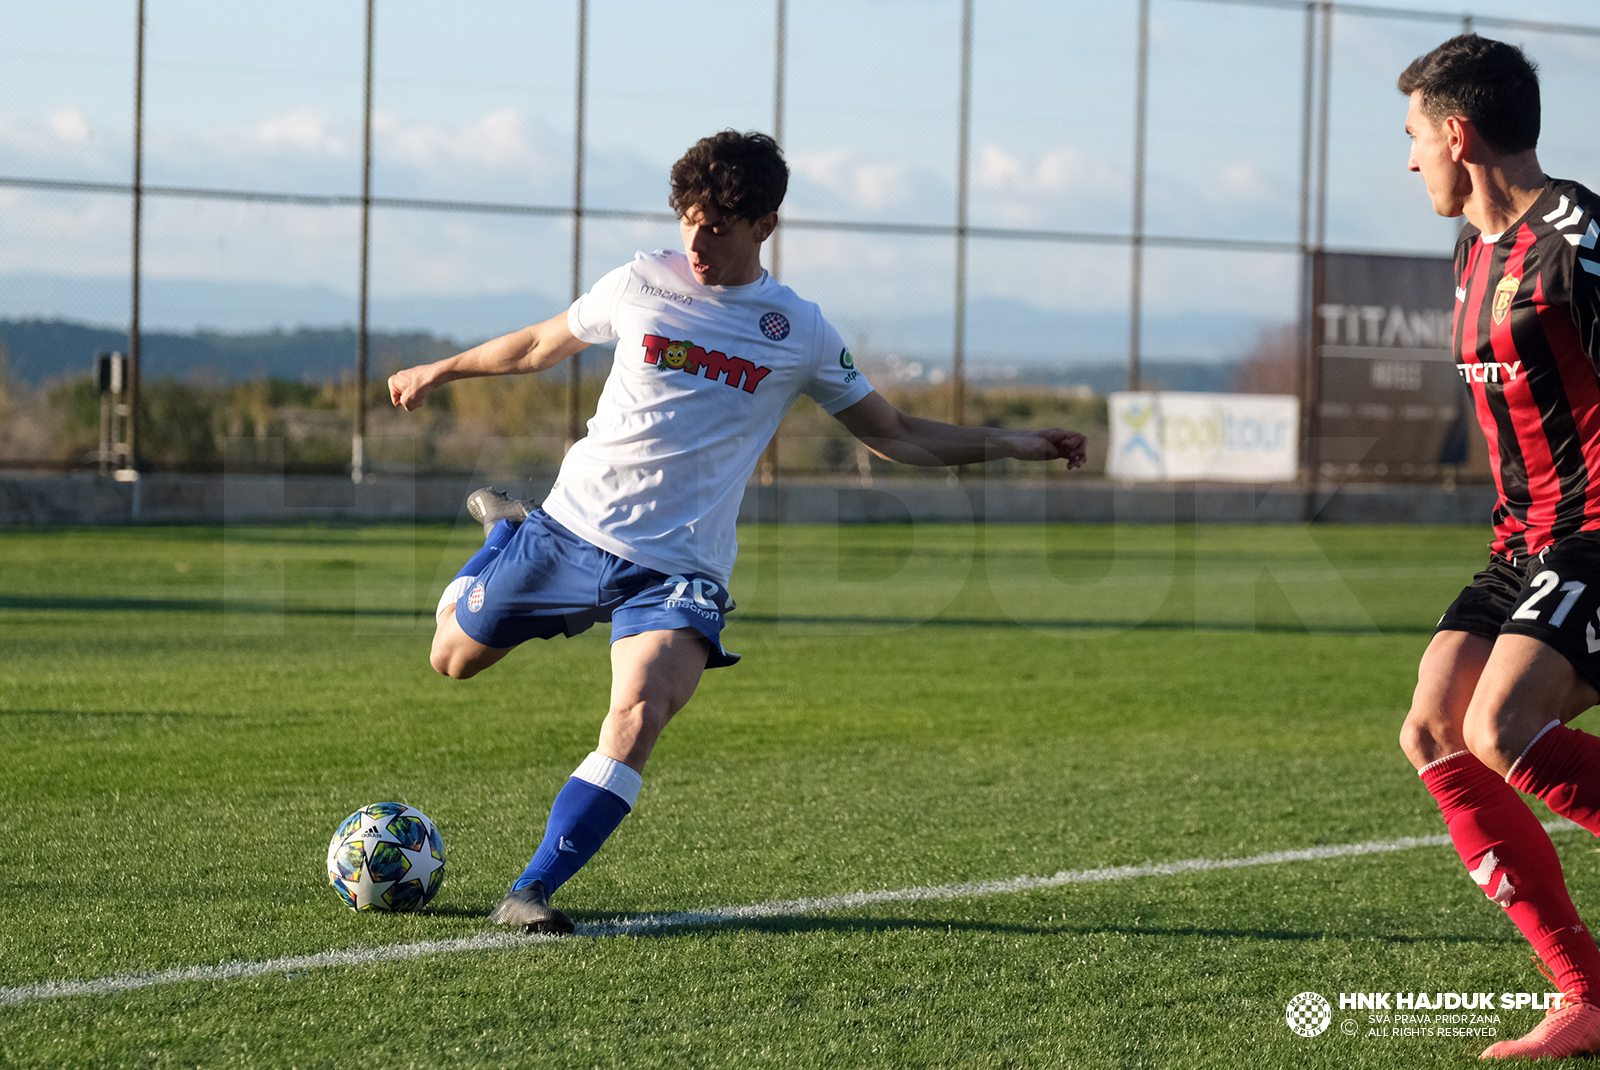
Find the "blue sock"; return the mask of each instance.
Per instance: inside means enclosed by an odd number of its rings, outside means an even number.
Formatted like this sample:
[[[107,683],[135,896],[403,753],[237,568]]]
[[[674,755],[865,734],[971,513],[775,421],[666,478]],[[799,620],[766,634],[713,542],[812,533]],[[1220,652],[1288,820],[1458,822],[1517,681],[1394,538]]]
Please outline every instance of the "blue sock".
[[[553,804],[542,842],[525,870],[512,887],[513,891],[521,890],[536,881],[542,881],[547,895],[551,895],[593,856],[630,811],[637,798],[640,776],[629,767],[593,752],[559,791]]]
[[[493,527],[485,540],[484,544],[465,564],[457,574],[457,578],[464,576],[477,576],[503,550],[517,530],[518,525],[508,520],[501,520]]]

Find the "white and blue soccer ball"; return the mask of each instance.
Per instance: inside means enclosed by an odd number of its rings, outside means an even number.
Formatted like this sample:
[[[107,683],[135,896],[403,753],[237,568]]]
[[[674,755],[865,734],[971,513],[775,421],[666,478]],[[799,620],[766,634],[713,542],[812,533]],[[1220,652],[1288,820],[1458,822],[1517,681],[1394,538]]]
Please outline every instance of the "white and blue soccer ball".
[[[442,886],[445,862],[442,840],[434,823],[419,810],[401,803],[387,802],[368,805],[350,815],[339,825],[328,848],[327,867],[329,882],[347,906],[356,911],[413,911],[429,903]]]

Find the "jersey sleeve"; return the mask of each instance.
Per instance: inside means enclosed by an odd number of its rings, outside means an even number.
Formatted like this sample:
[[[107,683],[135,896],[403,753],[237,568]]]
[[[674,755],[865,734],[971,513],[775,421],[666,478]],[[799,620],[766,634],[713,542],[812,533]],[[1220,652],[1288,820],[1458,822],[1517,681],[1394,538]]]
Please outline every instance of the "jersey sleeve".
[[[625,290],[632,271],[632,264],[626,264],[606,274],[586,293],[579,297],[569,308],[567,318],[569,328],[578,339],[589,344],[600,344],[615,341],[620,336],[614,324],[614,313],[618,300]]]
[[[1572,266],[1570,305],[1574,323],[1578,330],[1582,346],[1591,364],[1600,370],[1600,222],[1591,214],[1584,233],[1580,236],[1575,248],[1576,257]]]
[[[815,400],[828,414],[833,415],[865,398],[874,389],[865,376],[855,367],[853,358],[836,329],[822,319],[820,326],[812,376],[800,391]]]

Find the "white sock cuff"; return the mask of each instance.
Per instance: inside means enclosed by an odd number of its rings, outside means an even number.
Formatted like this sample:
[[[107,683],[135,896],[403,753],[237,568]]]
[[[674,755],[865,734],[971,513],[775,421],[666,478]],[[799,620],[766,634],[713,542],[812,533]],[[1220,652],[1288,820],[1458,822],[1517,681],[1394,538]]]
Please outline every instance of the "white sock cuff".
[[[642,778],[639,773],[622,763],[596,752],[591,752],[573,773],[573,777],[590,783],[616,795],[626,803],[630,810],[634,807],[642,786]]]
[[[436,620],[442,617],[447,607],[454,605],[466,591],[476,578],[475,576],[458,576],[448,585],[441,596],[436,611]]]
[[[1546,724],[1526,746],[1507,772],[1505,779],[1509,783],[1529,751],[1538,743],[1541,738],[1551,730],[1561,725],[1561,721],[1557,719]]]
[[[1417,770],[1419,776],[1436,767],[1440,766],[1461,756],[1470,752],[1466,750],[1461,750],[1442,757],[1425,765]]]

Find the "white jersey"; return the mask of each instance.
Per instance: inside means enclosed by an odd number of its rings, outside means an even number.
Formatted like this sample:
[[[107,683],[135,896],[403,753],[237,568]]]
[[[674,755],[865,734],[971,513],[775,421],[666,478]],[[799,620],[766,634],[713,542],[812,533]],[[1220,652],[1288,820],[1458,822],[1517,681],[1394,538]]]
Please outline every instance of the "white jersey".
[[[873,389],[820,309],[766,275],[745,286],[706,286],[695,281],[684,253],[638,253],[634,261],[607,274],[568,310],[568,325],[576,337],[588,343],[616,342],[615,361],[586,436],[572,447],[543,506],[552,517],[584,539],[624,559],[664,573],[698,572],[726,583],[737,555],[736,521],[743,490],[769,440],[800,393],[808,394],[831,415],[865,398]]]

